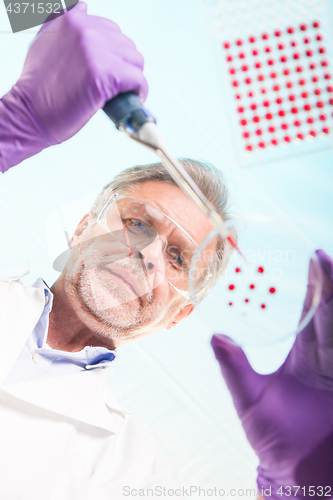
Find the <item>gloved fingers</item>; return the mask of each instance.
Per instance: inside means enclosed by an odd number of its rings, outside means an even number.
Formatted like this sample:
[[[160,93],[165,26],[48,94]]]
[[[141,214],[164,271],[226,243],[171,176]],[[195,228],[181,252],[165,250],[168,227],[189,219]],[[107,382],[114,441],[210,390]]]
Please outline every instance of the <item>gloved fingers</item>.
[[[50,14],[45,21],[38,32],[37,36],[48,28],[53,27],[54,27],[54,21],[65,14],[68,15],[70,12],[71,18],[75,15],[76,16],[80,13],[87,14],[87,5],[85,2],[81,1],[72,8],[71,9],[71,10],[66,12],[65,9],[60,9],[60,14],[53,14],[55,13]]]
[[[251,366],[243,350],[231,339],[227,336],[222,334],[214,334],[211,341],[214,352],[220,366],[222,374],[233,399],[238,415],[247,410],[260,396],[266,385],[266,377],[255,372]]]
[[[144,103],[148,95],[149,88],[148,83],[146,79],[140,69],[132,65],[124,64],[121,70],[121,78],[117,84],[118,92],[119,93],[133,92],[137,94]]]

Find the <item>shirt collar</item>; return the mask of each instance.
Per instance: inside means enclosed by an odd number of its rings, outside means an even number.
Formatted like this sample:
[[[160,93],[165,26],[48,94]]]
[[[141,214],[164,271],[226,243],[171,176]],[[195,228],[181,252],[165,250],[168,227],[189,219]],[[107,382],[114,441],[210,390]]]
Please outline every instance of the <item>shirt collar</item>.
[[[117,353],[115,350],[110,350],[104,347],[96,346],[87,346],[78,352],[70,352],[53,349],[46,344],[48,328],[48,315],[52,309],[53,299],[53,295],[50,289],[44,281],[40,277],[33,283],[32,287],[39,288],[44,288],[45,304],[44,309],[38,323],[41,325],[41,328],[35,328],[31,339],[33,345],[43,351],[43,355],[51,358],[54,360],[52,361],[59,360],[79,365],[87,370],[99,368],[104,368],[112,363],[116,357]]]

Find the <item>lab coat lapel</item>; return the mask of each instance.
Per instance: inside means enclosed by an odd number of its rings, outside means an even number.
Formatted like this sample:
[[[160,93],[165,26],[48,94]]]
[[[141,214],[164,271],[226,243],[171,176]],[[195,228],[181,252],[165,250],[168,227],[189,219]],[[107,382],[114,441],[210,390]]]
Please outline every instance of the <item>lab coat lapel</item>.
[[[110,373],[110,368],[100,369],[86,370],[70,375],[56,377],[52,377],[25,383],[5,385],[3,388],[4,391],[20,399],[53,412],[90,425],[102,428],[112,433],[117,433],[124,421],[124,417],[127,412],[108,393],[106,398],[107,388],[107,379]],[[104,402],[107,398],[107,404]]]
[[[18,357],[28,337],[37,323],[45,304],[45,299],[44,288],[27,287],[15,282],[6,282],[0,281],[0,339],[1,343],[0,358],[0,385],[8,374],[12,366]]]

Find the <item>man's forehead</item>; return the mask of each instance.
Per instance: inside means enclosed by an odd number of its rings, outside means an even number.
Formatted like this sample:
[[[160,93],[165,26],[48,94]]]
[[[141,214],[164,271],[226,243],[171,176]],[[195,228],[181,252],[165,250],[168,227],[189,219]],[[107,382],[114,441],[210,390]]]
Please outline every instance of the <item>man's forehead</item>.
[[[134,184],[125,194],[141,199],[157,207],[176,222],[184,229],[185,229],[192,238],[199,243],[204,239],[212,228],[207,217],[187,196],[177,185],[160,181],[148,181],[142,183]]]

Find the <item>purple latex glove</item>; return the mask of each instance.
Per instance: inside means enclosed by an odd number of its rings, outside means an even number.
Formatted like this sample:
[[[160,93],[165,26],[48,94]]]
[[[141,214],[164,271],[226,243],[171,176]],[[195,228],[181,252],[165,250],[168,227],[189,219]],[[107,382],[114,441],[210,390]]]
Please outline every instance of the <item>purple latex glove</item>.
[[[249,441],[259,458],[258,477],[257,481],[260,494],[267,499],[296,498],[328,499],[333,497],[333,260],[321,250],[317,252],[323,274],[323,287],[320,304],[314,316],[307,326],[299,333],[285,362],[276,372],[268,375],[259,375],[251,367],[242,349],[227,336],[219,334],[213,336],[212,345],[226,383],[231,393],[237,412]],[[314,271],[310,263],[308,291],[304,306],[306,312],[313,293]]]
[[[13,87],[0,101],[0,171],[4,172],[12,166],[52,145],[61,143],[76,134],[106,102],[122,92],[135,91],[144,101],[148,92],[148,86],[143,73],[144,60],[132,41],[124,35],[115,23],[107,19],[87,14],[87,5],[80,1],[73,9],[61,16],[43,25],[29,49],[21,77]]]

